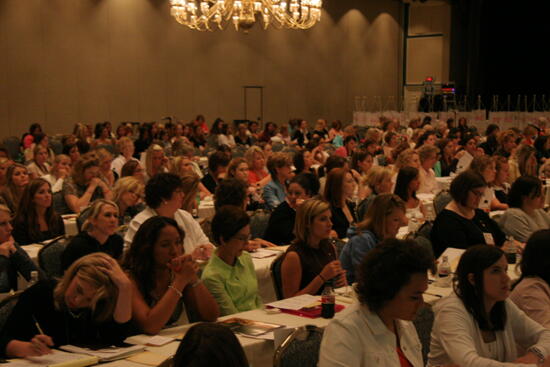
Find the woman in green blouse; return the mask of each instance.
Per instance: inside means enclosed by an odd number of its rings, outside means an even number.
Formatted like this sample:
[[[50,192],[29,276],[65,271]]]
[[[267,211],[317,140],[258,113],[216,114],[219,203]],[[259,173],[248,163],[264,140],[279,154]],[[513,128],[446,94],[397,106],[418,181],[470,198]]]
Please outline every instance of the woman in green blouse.
[[[219,305],[222,316],[262,307],[262,302],[258,294],[258,286],[254,266],[250,255],[244,249],[248,243],[250,235],[249,217],[243,209],[235,206],[224,206],[217,211],[212,221],[211,227],[217,249],[202,273],[202,280]]]

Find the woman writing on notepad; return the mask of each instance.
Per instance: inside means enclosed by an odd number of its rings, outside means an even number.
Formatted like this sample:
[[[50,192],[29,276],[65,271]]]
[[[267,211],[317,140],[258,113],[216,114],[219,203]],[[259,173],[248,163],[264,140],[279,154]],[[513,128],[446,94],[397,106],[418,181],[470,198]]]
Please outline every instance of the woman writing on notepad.
[[[281,265],[281,279],[282,291],[284,298],[305,294],[320,294],[326,282],[332,281],[334,287],[341,287],[346,284],[345,273],[336,257],[336,250],[329,240],[332,230],[331,212],[329,204],[323,201],[310,199],[303,203],[297,210],[294,229],[296,238],[287,251]]]
[[[131,317],[131,287],[130,282],[115,260],[105,254],[95,253],[86,256],[75,262],[58,282],[53,280],[39,282],[25,291],[20,297],[1,333],[0,340],[0,353],[9,357],[23,358],[33,356],[38,356],[51,353],[51,347],[69,344],[85,346],[98,344],[107,345],[119,344],[127,337],[128,323]]]

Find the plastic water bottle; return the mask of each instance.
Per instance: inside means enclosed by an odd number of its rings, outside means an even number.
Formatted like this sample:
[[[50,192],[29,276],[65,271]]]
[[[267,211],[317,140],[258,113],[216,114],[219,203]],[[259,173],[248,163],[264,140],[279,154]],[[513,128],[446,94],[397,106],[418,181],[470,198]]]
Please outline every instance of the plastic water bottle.
[[[515,241],[513,237],[511,236],[507,236],[506,239],[503,249],[505,253],[506,258],[509,264],[516,264],[517,260],[517,249],[515,245]]]
[[[325,283],[323,291],[321,295],[321,301],[322,305],[321,316],[324,318],[333,318],[335,313],[335,294],[333,289],[332,280]]]
[[[38,282],[39,278],[39,275],[38,271],[34,270],[30,272],[30,279],[28,283],[27,288],[29,288]]]
[[[442,257],[442,261],[440,265],[439,263],[438,270],[438,277],[437,286],[444,288],[447,288],[451,286],[451,269],[450,265],[448,261],[448,257],[445,255],[443,256]]]

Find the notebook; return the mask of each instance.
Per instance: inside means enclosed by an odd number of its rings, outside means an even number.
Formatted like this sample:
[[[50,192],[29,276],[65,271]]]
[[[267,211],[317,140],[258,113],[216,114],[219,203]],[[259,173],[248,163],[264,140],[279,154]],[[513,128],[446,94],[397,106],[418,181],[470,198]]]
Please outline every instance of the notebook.
[[[90,366],[98,363],[98,357],[94,356],[64,352],[59,350],[51,350],[54,353],[38,357],[29,357],[25,359],[15,359],[7,363],[2,363],[1,367],[79,367]]]
[[[72,345],[65,345],[60,347],[62,350],[70,352],[94,356],[101,362],[107,362],[125,358],[136,353],[144,351],[146,347],[142,345],[134,345],[126,347],[109,347],[98,349],[94,349],[79,347]]]

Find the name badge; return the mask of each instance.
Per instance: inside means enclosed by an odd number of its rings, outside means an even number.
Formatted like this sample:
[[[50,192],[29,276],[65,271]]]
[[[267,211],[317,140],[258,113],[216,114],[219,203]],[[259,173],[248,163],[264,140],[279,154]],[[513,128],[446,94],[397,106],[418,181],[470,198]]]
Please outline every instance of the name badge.
[[[491,233],[483,233],[484,239],[486,244],[489,245],[495,245],[495,242],[493,237]]]

